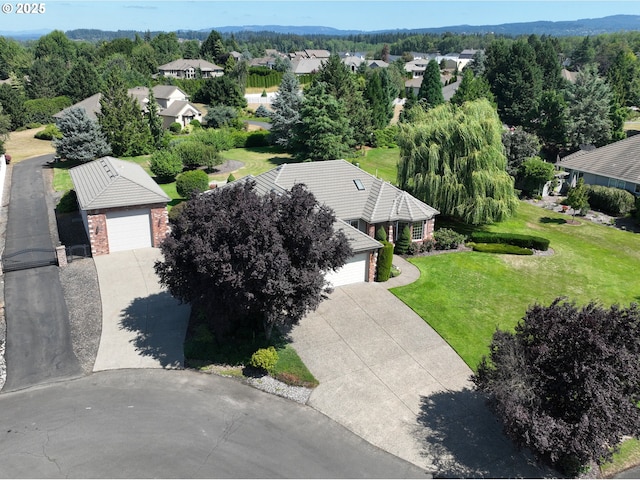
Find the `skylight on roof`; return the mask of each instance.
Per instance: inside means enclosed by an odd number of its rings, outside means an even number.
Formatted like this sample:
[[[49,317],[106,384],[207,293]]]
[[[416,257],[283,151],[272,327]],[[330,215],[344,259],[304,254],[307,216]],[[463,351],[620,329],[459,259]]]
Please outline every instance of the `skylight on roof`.
[[[361,191],[365,190],[365,188],[361,180],[359,179],[354,179],[353,181],[357,189],[357,190]]]

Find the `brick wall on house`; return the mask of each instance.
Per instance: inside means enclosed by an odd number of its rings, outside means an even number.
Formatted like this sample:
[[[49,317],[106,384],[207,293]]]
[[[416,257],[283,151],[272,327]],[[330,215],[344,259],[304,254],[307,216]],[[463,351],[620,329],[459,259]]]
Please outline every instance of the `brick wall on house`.
[[[168,214],[167,210],[164,206],[151,209],[151,218],[152,240],[152,246],[158,248],[162,242],[166,237],[168,233],[169,227]]]
[[[87,214],[87,220],[92,256],[109,254],[108,236],[107,231],[106,217],[105,213],[95,213],[93,214]]]
[[[433,235],[435,227],[435,217],[431,219],[426,221],[423,233],[423,236],[424,240],[428,240],[433,239]]]
[[[370,252],[369,254],[369,258],[368,273],[366,281],[369,282],[374,282],[375,280],[376,269],[377,259],[377,252]]]

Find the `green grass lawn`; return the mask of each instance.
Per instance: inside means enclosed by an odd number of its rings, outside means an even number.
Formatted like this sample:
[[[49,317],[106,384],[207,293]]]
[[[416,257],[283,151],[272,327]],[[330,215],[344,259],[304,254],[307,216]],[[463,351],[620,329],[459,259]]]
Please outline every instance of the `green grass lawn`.
[[[397,165],[400,155],[400,148],[377,148],[368,150],[364,156],[356,160],[362,169],[373,175],[395,184],[397,175]]]
[[[640,268],[640,235],[584,221],[576,226],[563,223],[568,217],[522,202],[517,216],[509,221],[488,227],[487,230],[530,234],[550,238],[554,254],[550,256],[529,256],[495,255],[476,252],[453,253],[428,257],[417,257],[410,260],[421,270],[421,278],[413,284],[391,291],[412,308],[450,344],[471,368],[475,369],[482,356],[488,353],[488,346],[496,328],[512,329],[523,316],[529,306],[537,302],[547,305],[558,296],[565,296],[581,305],[593,300],[607,306],[616,303],[624,305],[640,301],[640,286],[636,275]]]
[[[240,178],[249,175],[258,175],[272,169],[281,164],[295,162],[290,154],[282,152],[273,147],[257,147],[255,148],[239,148],[221,152],[224,161],[229,160],[234,160],[242,162],[245,165],[238,170],[233,172],[236,178]],[[229,173],[209,175],[212,180],[223,181],[228,177]]]

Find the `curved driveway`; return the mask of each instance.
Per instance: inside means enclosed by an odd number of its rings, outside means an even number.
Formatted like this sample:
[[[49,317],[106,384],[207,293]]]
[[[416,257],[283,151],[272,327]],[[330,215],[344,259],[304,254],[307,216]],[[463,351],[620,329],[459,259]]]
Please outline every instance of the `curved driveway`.
[[[3,391],[15,390],[46,382],[72,378],[82,374],[81,367],[73,352],[70,335],[68,312],[61,285],[57,266],[48,266],[5,273],[5,311],[7,327],[6,354],[7,377]],[[53,155],[45,155],[17,163],[13,167],[4,256],[11,257],[13,262],[26,261],[30,262],[51,259],[54,244],[51,234],[50,224],[53,206],[47,201],[48,189],[44,183],[42,167]]]
[[[394,257],[394,264],[400,266],[404,273],[385,284],[373,283],[357,284],[340,287],[313,312],[301,321],[291,332],[294,348],[321,384],[312,393],[308,403],[373,444],[444,478],[515,477],[530,477],[557,476],[557,473],[539,469],[528,455],[517,451],[501,432],[501,427],[485,405],[483,398],[474,391],[469,378],[472,372],[452,348],[423,319],[386,289],[413,281],[419,277],[418,268],[398,257]]]
[[[100,372],[84,378],[2,395],[0,427],[0,477],[11,478],[425,478],[425,472],[411,464],[379,450],[313,409],[254,389],[231,379],[185,371],[147,369]]]

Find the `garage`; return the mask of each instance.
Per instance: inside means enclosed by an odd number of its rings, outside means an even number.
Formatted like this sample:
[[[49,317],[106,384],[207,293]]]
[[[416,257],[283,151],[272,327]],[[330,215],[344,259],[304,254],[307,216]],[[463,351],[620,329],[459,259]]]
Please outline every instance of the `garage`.
[[[169,230],[166,206],[170,198],[139,164],[110,157],[104,157],[97,160],[73,167],[69,171],[78,200],[78,204],[93,256],[129,250],[153,247],[159,247]]]
[[[368,252],[364,252],[356,254],[350,258],[344,266],[334,272],[330,272],[326,275],[326,279],[335,287],[356,283],[365,282],[368,276],[367,273],[367,269],[369,254]]]
[[[151,247],[152,245],[150,222],[150,213],[149,209],[137,209],[135,210],[111,211],[106,214],[106,219],[109,250],[113,252]]]

